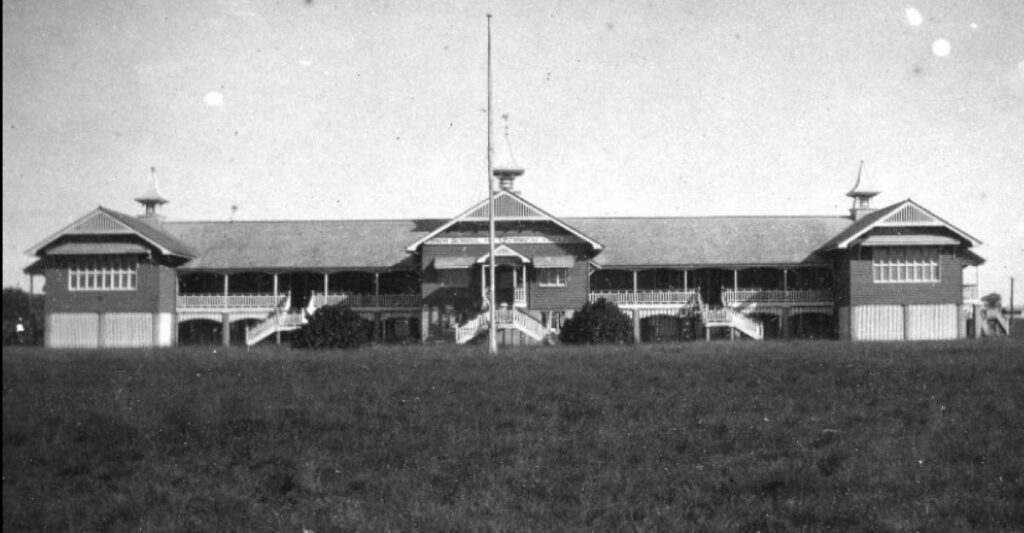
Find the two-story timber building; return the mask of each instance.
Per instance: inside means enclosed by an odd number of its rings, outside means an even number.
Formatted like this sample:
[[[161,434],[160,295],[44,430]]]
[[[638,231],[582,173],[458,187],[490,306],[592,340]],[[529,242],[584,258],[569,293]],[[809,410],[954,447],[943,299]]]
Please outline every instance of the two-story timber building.
[[[952,339],[976,334],[977,286],[964,283],[964,269],[983,262],[971,249],[980,241],[910,199],[874,210],[869,203],[878,192],[867,185],[862,168],[850,196],[855,200],[850,216],[559,218],[522,197],[511,187],[521,168],[495,169],[501,185],[494,198],[497,233],[495,277],[499,339],[505,343],[538,343],[585,303],[603,298],[616,302],[633,320],[635,337],[643,342],[731,337],[769,338],[820,337],[859,340]],[[485,199],[451,219],[393,220],[173,222],[158,216],[157,207],[166,202],[154,183],[138,200],[146,209],[138,218],[100,206],[39,243],[28,252],[38,258],[25,272],[45,277],[45,345],[51,347],[136,347],[198,342],[248,345],[276,340],[300,327],[316,307],[342,302],[372,321],[378,341],[473,341],[488,329],[488,203]]]

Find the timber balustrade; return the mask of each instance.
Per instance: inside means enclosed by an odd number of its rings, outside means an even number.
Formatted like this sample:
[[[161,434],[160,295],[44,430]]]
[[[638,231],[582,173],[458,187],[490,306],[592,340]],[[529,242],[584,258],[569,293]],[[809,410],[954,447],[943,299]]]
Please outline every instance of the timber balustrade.
[[[726,305],[754,302],[832,302],[832,290],[824,289],[790,290],[774,289],[741,289],[737,290],[722,289],[722,302]]]
[[[343,304],[353,307],[420,307],[421,299],[420,294],[381,294],[377,295],[371,294],[333,293],[326,294],[313,292],[312,302],[315,307],[321,307],[326,305]]]
[[[288,297],[287,293],[280,294],[276,297],[271,293],[233,293],[228,295],[220,294],[183,294],[177,296],[177,308],[182,309],[271,309],[276,307]],[[315,307],[341,303],[354,307],[418,307],[421,301],[420,294],[364,294],[334,293],[325,295],[321,293],[313,293],[312,302]]]
[[[595,302],[601,298],[620,305],[641,304],[694,304],[696,301],[695,290],[671,290],[667,291],[647,290],[634,291],[630,290],[618,290],[616,291],[592,291],[589,295],[590,302]]]
[[[271,293],[234,293],[229,295],[219,294],[178,294],[177,299],[177,307],[188,309],[224,309],[228,308],[241,309],[258,309],[273,308],[289,296],[285,294],[275,295]]]
[[[979,298],[978,286],[975,284],[964,284],[963,287],[963,300],[967,302],[976,302],[980,301]]]

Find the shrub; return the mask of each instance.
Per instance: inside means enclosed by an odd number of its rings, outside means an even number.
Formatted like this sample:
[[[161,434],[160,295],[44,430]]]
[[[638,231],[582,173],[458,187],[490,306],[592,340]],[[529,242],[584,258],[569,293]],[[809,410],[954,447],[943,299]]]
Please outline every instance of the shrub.
[[[370,341],[372,334],[372,323],[359,315],[348,307],[338,304],[318,308],[297,334],[293,343],[294,347],[315,349],[328,348],[356,348]]]
[[[560,340],[565,343],[574,344],[619,343],[633,341],[632,321],[615,303],[602,298],[593,303],[587,303],[567,321],[563,325],[560,335]]]

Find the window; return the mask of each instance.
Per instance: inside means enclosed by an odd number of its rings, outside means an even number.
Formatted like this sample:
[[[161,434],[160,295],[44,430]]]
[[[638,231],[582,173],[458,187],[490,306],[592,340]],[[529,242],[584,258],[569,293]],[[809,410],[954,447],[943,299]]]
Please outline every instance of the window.
[[[69,266],[69,291],[118,291],[135,290],[137,281],[137,261],[133,258],[113,258],[73,259]]]
[[[563,287],[567,285],[568,272],[568,268],[546,268],[544,269],[538,269],[537,274],[539,286],[544,287]]]
[[[939,249],[935,247],[880,247],[873,250],[873,279],[875,283],[905,283],[938,282],[940,278],[938,261],[939,257]]]

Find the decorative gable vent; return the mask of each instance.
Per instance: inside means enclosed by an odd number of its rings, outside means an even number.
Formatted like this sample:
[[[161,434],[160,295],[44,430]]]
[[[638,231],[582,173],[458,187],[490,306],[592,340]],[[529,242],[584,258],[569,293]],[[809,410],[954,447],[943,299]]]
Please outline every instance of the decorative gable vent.
[[[902,208],[885,218],[881,225],[892,226],[915,225],[937,225],[942,224],[933,217],[919,208],[911,204],[907,204]]]
[[[70,229],[69,233],[83,233],[87,234],[106,233],[113,233],[117,234],[132,233],[132,231],[121,223],[106,213],[98,212],[91,216],[77,223]]]
[[[548,220],[548,216],[526,204],[514,195],[508,194],[499,194],[495,200],[495,218],[499,220]],[[489,215],[487,204],[484,204],[467,215],[464,220],[487,220]]]

